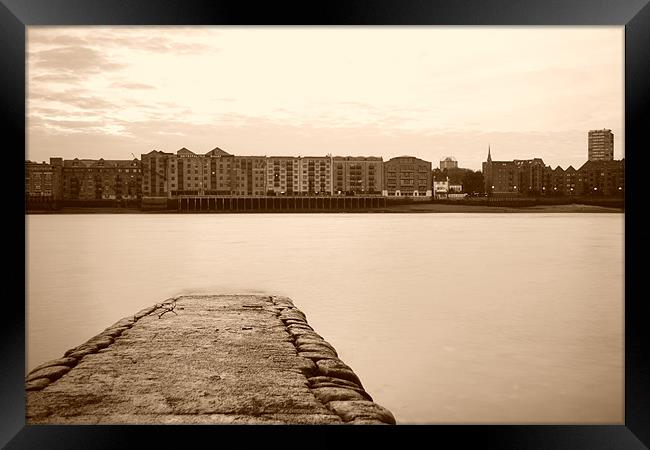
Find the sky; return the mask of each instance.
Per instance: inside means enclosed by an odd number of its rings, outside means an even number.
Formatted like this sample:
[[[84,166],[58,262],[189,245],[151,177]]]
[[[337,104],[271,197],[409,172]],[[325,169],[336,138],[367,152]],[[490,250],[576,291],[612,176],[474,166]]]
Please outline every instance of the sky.
[[[455,157],[461,167],[479,170],[490,146],[493,160],[542,158],[547,165],[577,168],[587,160],[587,130],[609,128],[614,134],[614,158],[624,158],[624,27],[493,27],[489,26],[357,27],[215,27],[27,27],[27,160],[48,162],[50,157],[129,159],[155,149],[172,153],[183,147],[202,154],[216,147],[236,155],[289,155],[382,156],[384,160],[408,154],[432,162],[434,167],[447,156]]]

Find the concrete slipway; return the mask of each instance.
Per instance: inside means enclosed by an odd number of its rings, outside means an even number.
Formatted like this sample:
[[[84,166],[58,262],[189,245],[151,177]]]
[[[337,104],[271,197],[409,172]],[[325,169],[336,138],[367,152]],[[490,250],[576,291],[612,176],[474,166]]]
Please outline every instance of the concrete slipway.
[[[352,369],[339,359],[335,349],[309,326],[304,315],[288,298],[256,295],[193,295],[173,298],[122,319],[82,345],[67,351],[63,357],[41,365],[30,372],[26,378],[26,397],[27,424],[395,424],[395,419],[390,412],[373,401]]]

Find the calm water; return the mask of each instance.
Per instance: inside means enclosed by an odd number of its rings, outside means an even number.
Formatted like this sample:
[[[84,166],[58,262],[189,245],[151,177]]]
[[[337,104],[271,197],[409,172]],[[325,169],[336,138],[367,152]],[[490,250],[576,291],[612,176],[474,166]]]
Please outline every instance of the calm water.
[[[167,298],[183,293],[264,293],[290,296],[318,333],[335,346],[341,358],[352,367],[376,402],[392,410],[399,423],[623,423],[623,214],[262,214],[258,215],[31,215],[27,217],[27,369],[78,345],[121,318]]]

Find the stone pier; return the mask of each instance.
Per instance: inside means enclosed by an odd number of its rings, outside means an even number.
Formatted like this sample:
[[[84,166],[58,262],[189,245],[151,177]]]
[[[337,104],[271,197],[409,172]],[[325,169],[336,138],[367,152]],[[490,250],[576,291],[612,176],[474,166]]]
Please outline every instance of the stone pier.
[[[87,342],[67,351],[62,357],[35,368],[26,377],[26,424],[395,424],[395,419],[387,409],[375,403],[351,368],[338,358],[336,350],[309,326],[304,314],[287,298],[255,295],[190,295],[173,298],[120,320]]]

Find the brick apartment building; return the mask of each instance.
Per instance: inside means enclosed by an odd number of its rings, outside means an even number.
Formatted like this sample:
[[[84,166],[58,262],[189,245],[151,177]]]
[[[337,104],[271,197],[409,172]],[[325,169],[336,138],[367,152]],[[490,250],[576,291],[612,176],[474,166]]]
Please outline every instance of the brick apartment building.
[[[415,157],[407,156],[401,156],[389,160],[384,163],[384,182],[383,195],[391,197],[395,196],[420,197],[432,197],[432,167],[431,162],[425,161]]]
[[[594,195],[615,196],[624,194],[625,186],[624,160],[592,161],[587,161],[578,170],[570,166],[565,170],[558,166],[554,169],[545,165],[540,158],[525,160],[501,161],[492,161],[489,148],[487,161],[483,163],[483,170],[486,193],[493,195],[519,195],[523,194],[534,196],[542,195],[557,196]]]
[[[76,159],[62,161],[61,169],[62,175],[62,182],[61,186],[62,192],[61,198],[65,200],[135,200],[141,197],[142,176],[140,163],[137,159],[129,160],[106,160],[102,158],[98,160],[74,158]],[[56,161],[53,165],[55,171],[57,166]]]
[[[348,157],[337,156],[332,159],[333,173],[333,195],[380,195],[383,187],[383,159],[380,157]]]

